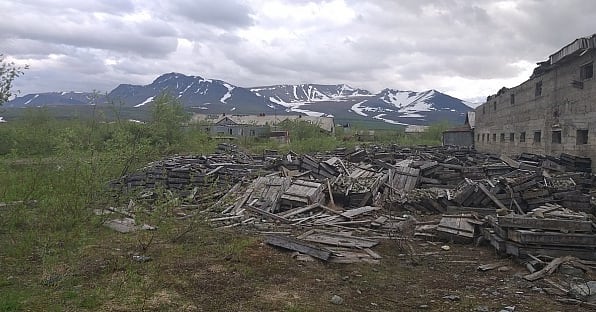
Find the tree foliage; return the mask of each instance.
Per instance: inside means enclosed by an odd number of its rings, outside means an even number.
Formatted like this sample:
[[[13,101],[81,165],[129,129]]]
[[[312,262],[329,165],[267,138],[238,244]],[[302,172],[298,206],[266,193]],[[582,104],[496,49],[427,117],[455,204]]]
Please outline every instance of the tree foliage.
[[[15,79],[23,74],[23,70],[28,68],[28,66],[23,66],[25,67],[18,66],[13,62],[6,61],[6,60],[3,54],[0,54],[0,105],[9,100],[13,94],[12,91],[12,83]]]

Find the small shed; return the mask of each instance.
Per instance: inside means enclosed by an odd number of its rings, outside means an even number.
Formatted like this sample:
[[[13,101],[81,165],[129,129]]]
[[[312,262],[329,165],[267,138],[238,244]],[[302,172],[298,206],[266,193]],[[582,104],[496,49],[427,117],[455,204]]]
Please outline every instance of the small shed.
[[[442,144],[445,146],[453,146],[466,147],[470,148],[474,147],[474,136],[475,116],[475,112],[467,112],[464,126],[452,128],[445,130],[442,134]]]

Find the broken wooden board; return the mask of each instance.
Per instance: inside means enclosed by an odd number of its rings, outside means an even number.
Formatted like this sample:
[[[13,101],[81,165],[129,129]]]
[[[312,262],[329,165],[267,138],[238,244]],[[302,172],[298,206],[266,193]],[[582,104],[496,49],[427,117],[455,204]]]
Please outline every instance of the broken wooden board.
[[[520,244],[510,241],[505,241],[505,253],[521,258],[526,258],[530,255],[541,255],[553,257],[560,257],[572,255],[580,259],[595,261],[596,259],[596,249],[592,248],[569,247],[549,246],[527,245]]]
[[[333,253],[326,249],[304,241],[287,236],[275,235],[268,235],[264,238],[266,243],[277,247],[281,247],[286,249],[300,252],[319,259],[327,261]]]
[[[379,207],[366,206],[358,208],[350,209],[340,214],[342,215],[340,216],[350,219],[360,215],[363,214],[373,211],[380,210],[381,208]]]
[[[566,262],[572,261],[578,259],[572,256],[564,256],[566,257],[561,257],[553,259],[552,261],[541,270],[524,276],[524,280],[525,279],[529,281],[534,281],[544,277],[553,273],[562,264]]]
[[[358,248],[369,248],[377,245],[380,241],[371,239],[353,236],[345,234],[335,232],[331,232],[318,230],[311,230],[299,236],[298,238],[303,240],[320,243],[333,246],[349,247]]]
[[[252,192],[246,202],[251,203],[254,207],[259,207],[264,210],[270,212],[274,212],[278,210],[279,204],[279,199],[284,192],[290,186],[291,178],[275,176],[265,176],[263,177],[259,177],[253,181],[251,186]],[[257,202],[253,202],[256,198]]]
[[[507,239],[522,244],[546,245],[559,246],[568,246],[591,247],[596,247],[596,235],[592,234],[574,233],[549,232],[522,230],[509,230]]]
[[[436,230],[439,235],[450,240],[461,241],[468,241],[472,240],[475,235],[475,224],[468,222],[470,219],[466,217],[443,217],[440,221],[438,226]]]
[[[419,174],[420,170],[415,168],[403,167],[399,166],[395,166],[388,171],[388,184],[392,186],[394,189],[401,190],[409,191],[415,188],[419,181]]]
[[[478,215],[479,216],[496,215],[496,210],[493,208],[470,207],[461,206],[448,206],[446,212],[447,213],[451,214],[464,213],[474,213]]]
[[[592,232],[592,221],[556,219],[542,219],[532,218],[516,215],[508,215],[506,216],[498,216],[498,223],[500,227],[507,228],[532,229],[537,229],[561,231],[582,232]]]
[[[516,161],[505,155],[500,155],[500,160],[502,161],[511,167],[515,169],[517,169],[520,167],[520,163]]]
[[[324,198],[323,189],[323,185],[319,183],[302,180],[295,180],[289,187],[281,196],[281,205],[287,208],[292,208],[309,205],[311,204],[320,202]]]

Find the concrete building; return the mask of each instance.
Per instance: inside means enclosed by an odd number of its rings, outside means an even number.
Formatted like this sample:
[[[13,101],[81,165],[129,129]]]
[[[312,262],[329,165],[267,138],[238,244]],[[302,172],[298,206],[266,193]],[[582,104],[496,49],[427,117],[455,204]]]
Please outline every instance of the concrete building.
[[[487,101],[475,109],[475,148],[480,151],[513,155],[525,152],[557,156],[564,153],[591,158],[593,171],[596,164],[596,81],[594,77],[594,60],[596,56],[596,34],[591,36],[577,39],[554,53],[546,61],[540,62],[528,80],[513,88],[503,88],[494,95],[487,97]]]

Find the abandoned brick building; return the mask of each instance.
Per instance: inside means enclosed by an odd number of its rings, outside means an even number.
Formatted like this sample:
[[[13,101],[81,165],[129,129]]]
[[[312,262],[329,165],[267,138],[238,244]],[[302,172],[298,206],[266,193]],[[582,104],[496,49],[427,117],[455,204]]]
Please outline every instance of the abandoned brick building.
[[[594,76],[594,60],[596,56],[596,34],[586,37],[575,40],[550,56],[548,60],[539,63],[528,80],[513,88],[502,88],[497,94],[489,96],[486,102],[475,109],[475,146],[478,151],[510,154],[533,153],[557,156],[562,153],[591,158],[593,170],[596,163],[596,82]]]

